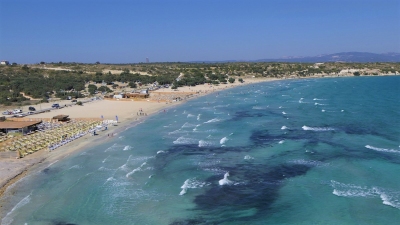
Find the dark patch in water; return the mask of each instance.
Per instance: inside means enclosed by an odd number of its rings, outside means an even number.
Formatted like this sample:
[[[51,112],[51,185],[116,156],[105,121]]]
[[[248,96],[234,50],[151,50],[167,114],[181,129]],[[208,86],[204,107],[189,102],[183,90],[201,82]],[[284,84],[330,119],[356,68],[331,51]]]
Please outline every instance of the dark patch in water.
[[[172,225],[194,225],[211,224],[217,224],[215,223],[209,223],[207,222],[203,219],[190,219],[186,220],[176,220],[173,222],[169,224]]]
[[[218,176],[213,176],[206,180],[214,185],[203,194],[196,196],[194,202],[197,206],[197,210],[202,210],[208,216],[210,212],[214,215],[226,215],[224,216],[218,216],[218,223],[233,221],[247,221],[250,217],[263,216],[270,211],[270,207],[279,198],[279,190],[285,182],[282,182],[286,179],[306,174],[313,166],[309,165],[287,164],[283,164],[269,168],[264,165],[256,165],[244,168],[246,165],[237,165],[234,167],[227,167],[222,169],[230,172],[230,178],[234,183],[237,178],[239,182],[234,184],[221,186],[217,182],[224,177]],[[236,212],[247,209],[256,209],[253,215],[247,215],[241,216]]]
[[[53,222],[53,225],[77,225],[79,224],[65,222],[55,221],[57,222]]]

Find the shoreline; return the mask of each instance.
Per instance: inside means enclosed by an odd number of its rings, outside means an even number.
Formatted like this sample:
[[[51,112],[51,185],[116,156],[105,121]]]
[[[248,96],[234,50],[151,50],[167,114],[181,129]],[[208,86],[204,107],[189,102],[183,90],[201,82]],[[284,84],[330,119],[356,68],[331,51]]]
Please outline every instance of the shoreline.
[[[0,209],[3,209],[4,202],[2,202],[7,195],[8,189],[11,188],[22,179],[43,165],[53,163],[85,149],[91,143],[101,144],[110,140],[116,136],[106,136],[104,135],[114,134],[117,136],[121,132],[137,125],[145,121],[148,117],[153,116],[162,110],[167,110],[187,102],[189,100],[204,96],[206,96],[216,92],[225,90],[236,87],[249,85],[257,83],[275,81],[283,79],[259,78],[252,78],[244,83],[233,85],[228,84],[221,87],[216,86],[218,89],[208,90],[203,90],[205,87],[198,87],[203,89],[196,94],[190,96],[180,101],[170,103],[151,101],[155,104],[158,104],[149,111],[147,111],[147,116],[143,116],[133,115],[124,119],[115,126],[109,126],[110,129],[106,131],[100,131],[97,137],[86,135],[79,139],[55,150],[50,153],[44,149],[33,154],[29,155],[22,159],[0,159],[0,165],[6,161],[13,161],[20,164],[26,164],[19,168],[11,175],[10,175],[5,179],[0,180]],[[196,87],[187,87],[188,92],[196,90]],[[174,94],[179,94],[186,91],[179,91],[170,93]]]
[[[40,151],[28,156],[23,159],[13,159],[10,161],[18,161],[19,164],[25,164],[17,169],[16,172],[9,176],[6,179],[0,180],[0,216],[4,216],[7,212],[4,212],[5,206],[10,207],[7,197],[12,194],[13,188],[20,180],[32,174],[36,171],[44,166],[50,166],[60,160],[82,151],[92,143],[101,144],[111,140],[115,137],[109,137],[105,138],[107,134],[116,133],[116,137],[120,133],[145,121],[149,116],[153,116],[160,112],[163,109],[168,110],[179,105],[187,102],[188,100],[209,95],[213,93],[241,86],[245,86],[258,83],[283,80],[298,80],[296,79],[285,79],[253,78],[249,83],[246,79],[246,82],[242,84],[230,85],[225,85],[225,87],[212,90],[208,90],[205,92],[199,92],[181,101],[177,101],[172,103],[157,103],[157,101],[153,101],[156,107],[153,107],[151,111],[147,111],[147,116],[138,116],[132,113],[130,117],[125,118],[119,122],[117,126],[112,126],[106,131],[100,131],[98,136],[91,136],[87,135],[77,140],[59,148],[51,153],[45,150]],[[1,165],[4,160],[0,158],[0,168],[2,170]],[[337,78],[335,77],[321,77],[319,78]],[[307,79],[314,79],[319,77],[312,77]],[[187,87],[190,91],[190,88],[194,89],[194,87]],[[181,91],[171,93],[182,93]]]

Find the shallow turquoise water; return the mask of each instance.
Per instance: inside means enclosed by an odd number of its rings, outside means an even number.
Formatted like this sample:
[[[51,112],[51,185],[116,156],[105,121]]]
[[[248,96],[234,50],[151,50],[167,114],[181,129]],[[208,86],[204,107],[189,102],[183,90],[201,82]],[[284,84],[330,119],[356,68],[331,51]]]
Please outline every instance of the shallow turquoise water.
[[[227,224],[396,224],[400,218],[400,120],[400,76],[384,77],[364,77],[277,81],[239,87],[189,101],[185,104],[150,117],[145,122],[118,134],[117,138],[100,145],[95,145],[64,160],[56,162],[19,182],[16,186],[17,192],[10,200],[13,208],[1,219],[1,224]]]

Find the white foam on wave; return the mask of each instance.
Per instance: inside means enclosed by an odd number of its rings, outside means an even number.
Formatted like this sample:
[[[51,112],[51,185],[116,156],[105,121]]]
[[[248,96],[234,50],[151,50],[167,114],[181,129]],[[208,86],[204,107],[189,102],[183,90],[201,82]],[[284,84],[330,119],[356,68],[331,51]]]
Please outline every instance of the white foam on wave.
[[[212,107],[215,108],[228,107],[229,107],[230,104],[226,104],[228,105],[219,105]]]
[[[142,171],[142,168],[148,163],[145,162],[140,165],[142,166],[140,166],[137,168],[136,168],[130,172],[125,175],[127,176],[125,177],[130,178],[128,177],[135,173],[139,171]]]
[[[214,112],[214,114],[224,114],[224,112]]]
[[[198,114],[197,117],[198,122],[200,120],[201,114]]]
[[[187,131],[179,129],[168,133],[168,135],[179,134],[183,133],[187,133]]]
[[[84,168],[82,166],[78,165],[73,165],[75,166],[71,166],[68,170],[75,169],[79,169]]]
[[[400,209],[400,193],[397,191],[393,191],[378,187],[372,187],[360,186],[352,184],[346,184],[331,180],[331,185],[334,189],[332,193],[337,196],[342,197],[370,197],[368,198],[378,197],[382,200],[382,204],[390,206],[395,208]]]
[[[117,168],[123,170],[127,170],[127,168],[128,170],[127,165],[129,161],[132,156],[133,155],[130,155],[127,160],[126,163],[119,167]]]
[[[205,186],[210,185],[210,183],[198,181],[196,178],[190,178],[192,179],[187,179],[181,187],[182,190],[181,191],[179,195],[183,195],[186,194],[188,189],[190,189],[201,188]]]
[[[107,162],[106,161],[111,155],[107,156],[102,162],[103,163]]]
[[[284,143],[284,140],[282,140],[277,143],[282,144]]]
[[[112,151],[118,149],[118,147],[120,147],[118,144],[114,143],[113,145],[107,148],[104,152],[107,152]]]
[[[161,154],[166,152],[162,150],[161,150],[156,152],[158,153],[156,154]]]
[[[173,144],[193,144],[197,143],[197,140],[191,138],[187,138],[187,137],[182,136],[177,139],[178,140],[173,141]]]
[[[400,153],[400,151],[399,150],[389,149],[375,147],[370,145],[366,145],[365,147],[372,150],[383,152],[396,153]]]
[[[231,185],[233,182],[228,179],[229,175],[230,177],[229,172],[227,172],[224,174],[224,178],[220,180],[219,181],[219,185]]]
[[[261,107],[263,106],[253,106],[252,109],[260,110],[264,110],[268,108],[270,106]]]
[[[324,108],[323,110],[322,108],[321,112],[325,112]]]
[[[314,105],[326,105],[328,104],[323,104],[315,102]]]
[[[255,158],[250,156],[251,155],[246,155],[244,158],[244,160],[252,160]]]
[[[100,171],[111,171],[115,169],[112,169],[104,167],[101,167],[97,170]]]
[[[321,99],[315,98],[312,100],[317,101],[322,101],[327,99]]]
[[[124,151],[126,151],[132,149],[132,147],[128,145],[124,147],[123,150]]]
[[[288,114],[286,112],[282,111],[282,114],[284,115]]]
[[[188,113],[187,118],[194,117],[196,116],[192,114],[189,114]]]
[[[104,184],[108,183],[109,182],[117,180],[116,179],[112,177],[111,177],[107,178],[107,179]]]
[[[208,121],[204,122],[205,123],[210,123],[222,121],[221,120],[217,118],[213,118],[215,119],[212,119]]]
[[[334,128],[326,127],[309,127],[304,125],[302,128],[303,130],[310,131],[331,131],[335,130]]]
[[[229,139],[227,137],[223,137],[220,141],[220,143],[221,145],[226,143]]]
[[[1,220],[1,225],[10,225],[13,221],[14,220],[12,215],[14,211],[20,208],[29,203],[31,199],[31,195],[32,193],[29,194],[29,195],[25,197],[12,208],[10,212],[7,213],[5,217]]]
[[[298,160],[294,160],[288,161],[293,164],[294,164],[310,166],[314,167],[318,167],[326,165],[328,165],[320,161],[310,160],[300,159],[296,159]]]
[[[284,126],[282,126],[281,129],[282,130],[288,129],[288,127]]]
[[[199,124],[197,125],[196,126],[193,130],[193,131],[197,131],[197,128],[202,125]]]
[[[200,140],[198,143],[198,147],[206,147],[214,145],[211,143],[213,142],[208,141]]]
[[[184,124],[183,125],[181,128],[186,128],[193,127],[197,126],[195,124],[191,124],[187,122]]]

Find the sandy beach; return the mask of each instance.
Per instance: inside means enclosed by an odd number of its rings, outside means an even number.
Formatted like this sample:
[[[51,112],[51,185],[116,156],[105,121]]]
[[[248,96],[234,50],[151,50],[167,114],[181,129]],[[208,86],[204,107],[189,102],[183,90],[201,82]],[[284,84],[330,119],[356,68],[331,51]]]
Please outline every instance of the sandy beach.
[[[168,110],[168,108],[184,102],[188,99],[191,98],[214,93],[214,92],[242,85],[247,85],[255,83],[276,80],[274,79],[266,79],[246,78],[244,83],[236,82],[232,84],[221,84],[217,86],[206,84],[193,87],[181,87],[176,90],[172,90],[169,88],[161,89],[150,92],[150,98],[142,100],[123,99],[119,100],[96,100],[86,103],[81,106],[75,105],[39,114],[28,116],[24,118],[51,118],[54,116],[62,114],[67,115],[72,119],[79,118],[102,118],[105,120],[116,120],[116,115],[118,118],[118,122],[117,126],[111,126],[107,131],[102,131],[96,136],[87,135],[55,150],[51,152],[44,150],[28,155],[21,159],[0,159],[0,197],[8,190],[6,189],[28,174],[38,166],[60,160],[79,150],[83,149],[89,144],[94,142],[99,143],[106,141],[116,136],[121,131],[143,120],[148,116],[164,110]],[[62,105],[71,103],[71,101],[63,100],[65,101],[59,101],[47,103],[43,103],[38,107],[43,108],[49,108],[54,103],[58,103]],[[178,101],[175,99],[179,97]]]

